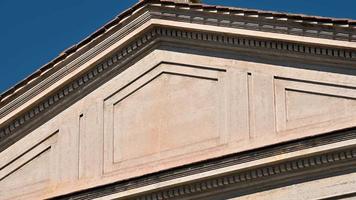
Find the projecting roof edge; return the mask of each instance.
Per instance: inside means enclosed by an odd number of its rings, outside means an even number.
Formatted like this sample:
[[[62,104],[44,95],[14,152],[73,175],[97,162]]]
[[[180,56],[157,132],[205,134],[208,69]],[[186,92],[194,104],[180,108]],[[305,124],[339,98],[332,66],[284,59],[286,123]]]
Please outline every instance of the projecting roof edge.
[[[12,96],[14,96],[22,90],[30,83],[44,75],[50,71],[55,67],[78,51],[106,33],[115,26],[117,26],[134,14],[141,8],[150,3],[160,7],[164,7],[180,9],[187,9],[211,14],[215,13],[246,18],[264,20],[272,20],[282,24],[287,23],[294,23],[309,27],[316,27],[327,30],[328,34],[332,34],[331,39],[340,40],[356,41],[356,20],[348,19],[330,18],[326,17],[302,15],[303,14],[293,14],[277,12],[248,9],[224,6],[217,6],[194,3],[176,3],[171,0],[143,0],[136,4],[119,15],[89,36],[77,44],[74,45],[63,51],[60,55],[20,82],[0,95],[0,107],[1,107],[12,99]],[[242,28],[247,28],[246,26]]]
[[[179,4],[168,1],[148,0],[135,5],[133,9],[125,12],[131,13],[117,18],[119,22],[110,22],[100,30],[93,34],[91,41],[84,45],[79,45],[66,50],[62,59],[52,65],[43,67],[38,77],[34,76],[20,85],[13,93],[5,96],[0,104],[0,151],[10,145],[9,141],[17,141],[16,137],[24,134],[26,127],[32,127],[41,114],[48,113],[43,111],[53,110],[60,101],[93,80],[99,74],[107,69],[122,67],[122,61],[128,59],[127,55],[134,54],[139,49],[143,49],[148,45],[147,41],[156,42],[155,38],[170,38],[176,41],[207,42],[224,47],[267,53],[277,52],[292,55],[304,55],[309,58],[325,62],[355,66],[356,54],[356,43],[345,41],[322,39],[316,39],[321,43],[307,41],[308,37],[291,35],[280,33],[265,33],[258,30],[247,30],[242,28],[228,27],[224,26],[216,30],[216,25],[220,27],[221,23],[204,23],[193,21],[189,18],[182,19],[178,16],[187,10],[180,7],[193,7],[192,12],[188,11],[193,17],[198,12],[194,11],[196,6],[204,6],[195,4]],[[208,11],[209,18],[221,18],[220,14],[212,14]],[[75,65],[68,65],[69,61],[76,61]],[[177,14],[172,20],[172,11]],[[74,73],[74,68],[78,68]],[[90,62],[87,60],[95,60]]]

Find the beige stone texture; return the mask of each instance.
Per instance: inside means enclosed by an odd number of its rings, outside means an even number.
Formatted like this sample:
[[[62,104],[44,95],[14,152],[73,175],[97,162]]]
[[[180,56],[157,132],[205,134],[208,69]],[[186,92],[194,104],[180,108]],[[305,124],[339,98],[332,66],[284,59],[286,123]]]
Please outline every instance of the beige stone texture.
[[[144,57],[126,70],[93,91],[4,151],[0,153],[0,199],[34,199],[50,197],[164,170],[183,165],[292,140],[320,134],[356,125],[356,77],[352,75],[300,68],[290,63],[288,67],[265,63],[169,51],[156,49]],[[35,102],[48,92],[63,84],[82,70],[90,66],[105,55],[118,48],[132,35],[128,36],[86,63],[76,71],[59,81],[51,87],[1,120],[5,120]],[[288,40],[306,41],[306,37],[266,33],[231,30],[226,27],[215,31],[235,33]],[[330,187],[330,183],[343,177],[336,177],[317,182],[295,187],[278,189],[295,192],[308,191],[316,185]],[[306,42],[325,44],[332,46],[348,45],[350,43],[339,41],[330,42],[324,38]],[[172,26],[187,26],[191,28],[209,30],[213,26],[201,25],[191,25],[177,22],[168,24]],[[137,34],[152,24],[167,24],[167,22],[156,20],[144,25],[132,34]],[[272,192],[270,197],[280,198],[284,193]],[[283,158],[275,156],[270,162]],[[349,48],[356,48],[353,43]],[[260,198],[257,193],[253,198]]]

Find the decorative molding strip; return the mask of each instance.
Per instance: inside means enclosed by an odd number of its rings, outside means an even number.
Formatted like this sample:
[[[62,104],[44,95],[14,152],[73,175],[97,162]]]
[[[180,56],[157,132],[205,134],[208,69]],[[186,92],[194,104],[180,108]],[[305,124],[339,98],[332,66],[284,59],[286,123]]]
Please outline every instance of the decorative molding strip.
[[[329,200],[344,199],[355,199],[356,195],[356,193],[347,193],[349,194],[339,195],[332,197],[320,199],[321,200]]]
[[[210,33],[177,29],[165,27],[156,27],[146,32],[143,36],[138,37],[137,39],[118,51],[77,79],[44,100],[19,117],[5,124],[1,125],[0,132],[0,148],[5,142],[6,138],[13,134],[23,125],[45,111],[52,106],[59,103],[63,99],[76,91],[84,85],[90,82],[101,74],[102,72],[115,67],[123,67],[118,65],[125,60],[131,58],[130,56],[148,44],[153,44],[150,42],[157,38],[162,39],[166,38],[173,39],[178,43],[184,41],[195,41],[203,44],[207,42],[211,44],[230,47],[254,50],[261,50],[268,54],[272,51],[271,50],[280,52],[282,54],[302,54],[317,57],[335,59],[338,61],[352,61],[356,60],[356,51],[326,47],[316,47],[303,44],[279,41],[273,41],[254,38],[243,37],[214,33]]]
[[[291,14],[277,13],[265,11],[243,9],[230,7],[200,6],[188,6],[185,4],[173,4],[169,5],[155,4],[151,4],[152,10],[153,10],[152,15],[157,18],[201,24],[209,24],[217,26],[230,27],[252,30],[258,30],[267,32],[280,33],[305,36],[318,38],[322,38],[347,41],[356,41],[356,36],[355,25],[347,24],[347,21],[338,20],[332,21],[332,18],[323,18],[318,21],[317,17],[301,16]],[[336,24],[341,22],[345,24]]]
[[[148,200],[171,199],[179,198],[190,196],[223,188],[241,185],[246,185],[247,182],[251,183],[260,179],[272,178],[276,176],[290,175],[292,173],[314,169],[322,170],[326,166],[335,165],[338,163],[342,163],[356,161],[356,148],[345,150],[331,153],[327,153],[315,156],[293,160],[273,165],[261,167],[254,169],[213,178],[170,188],[131,198],[129,199],[142,200]]]
[[[321,17],[281,13],[266,11],[219,6],[199,4],[175,3],[174,1],[152,0],[143,0],[118,16],[88,37],[79,43],[67,49],[56,58],[44,66],[26,79],[4,93],[0,95],[0,104],[5,105],[16,98],[24,96],[20,92],[25,91],[40,82],[47,76],[50,70],[51,74],[59,68],[58,65],[66,64],[65,63],[72,58],[67,59],[73,54],[77,54],[84,47],[86,48],[91,45],[104,36],[113,29],[125,31],[125,24],[136,24],[143,17],[139,15],[144,12],[150,18],[169,19],[175,21],[183,21],[191,23],[206,24],[211,24],[217,26],[231,27],[269,32],[275,32],[294,35],[299,35],[339,40],[356,41],[356,21],[354,20]]]
[[[141,1],[132,7],[132,8],[125,11],[83,40],[65,50],[61,53],[55,58],[51,61],[43,66],[27,78],[8,90],[1,94],[0,95],[0,106],[3,102],[7,103],[9,99],[12,100],[16,94],[33,84],[33,82],[37,82],[45,76],[49,74],[47,73],[51,70],[51,74],[58,69],[58,64],[61,67],[67,63],[67,60],[71,60],[72,55],[74,54],[82,53],[82,49],[90,48],[103,38],[105,36],[113,30],[122,29],[118,31],[118,32],[127,30],[125,25],[133,23],[137,25],[138,20],[144,16],[140,16],[141,13],[142,15],[142,11],[147,11],[147,5],[146,5],[149,0],[144,0],[146,1]]]
[[[206,179],[161,189],[150,193],[137,194],[137,196],[127,197],[124,199],[150,200],[157,199],[170,199],[189,197],[206,192],[217,192],[221,189],[233,188],[243,191],[247,191],[263,180],[280,179],[291,182],[294,178],[300,178],[300,174],[314,175],[321,175],[320,173],[332,174],[333,171],[338,172],[353,166],[356,161],[356,147],[351,147],[347,149],[341,149],[323,153],[302,157],[281,162],[233,172]],[[107,196],[125,191],[179,178],[222,168],[236,165],[270,157],[330,144],[351,139],[356,138],[356,134],[355,129],[331,133],[326,135],[309,138],[272,146],[250,151],[226,156],[164,171],[125,181],[119,181],[119,182],[59,197],[52,199],[93,199]],[[292,174],[299,174],[297,177]]]
[[[164,37],[168,37],[175,38],[191,40],[201,41],[217,43],[221,45],[231,46],[235,47],[256,49],[273,50],[279,51],[287,53],[299,53],[307,55],[316,56],[321,56],[346,60],[356,60],[356,51],[354,50],[342,49],[310,45],[298,43],[279,41],[254,38],[246,37],[242,37],[231,35],[212,33],[206,33],[198,31],[189,31],[177,29],[165,28],[157,28],[157,34]]]
[[[325,38],[339,40],[356,41],[356,24],[355,20],[339,19],[321,17],[279,13],[267,11],[254,10],[220,6],[215,6],[200,4],[174,3],[174,1],[152,0],[143,0],[118,16],[78,44],[74,45],[66,50],[57,57],[30,76],[4,93],[0,95],[0,104],[4,105],[0,109],[0,118],[5,115],[18,104],[27,100],[50,85],[61,76],[56,74],[57,70],[67,67],[66,63],[72,59],[72,55],[76,56],[83,48],[87,48],[108,34],[107,33],[116,29],[118,33],[127,31],[127,24],[139,26],[141,18],[145,18],[141,14],[145,15],[149,18],[153,17],[158,18],[170,19],[174,21],[183,21],[191,23],[210,24],[217,26],[231,27],[289,34]],[[47,84],[46,81],[50,73],[50,77]],[[37,90],[32,90],[35,88],[40,88]]]

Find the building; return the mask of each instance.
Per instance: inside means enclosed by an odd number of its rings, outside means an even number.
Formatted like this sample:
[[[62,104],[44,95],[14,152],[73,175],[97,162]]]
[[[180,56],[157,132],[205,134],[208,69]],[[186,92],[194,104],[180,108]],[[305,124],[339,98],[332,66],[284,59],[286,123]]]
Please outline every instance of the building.
[[[137,199],[142,200],[177,199],[353,199],[356,194],[356,75],[356,21],[206,5],[193,1],[144,0],[139,2],[78,44],[68,49],[26,79],[0,96],[0,199]]]

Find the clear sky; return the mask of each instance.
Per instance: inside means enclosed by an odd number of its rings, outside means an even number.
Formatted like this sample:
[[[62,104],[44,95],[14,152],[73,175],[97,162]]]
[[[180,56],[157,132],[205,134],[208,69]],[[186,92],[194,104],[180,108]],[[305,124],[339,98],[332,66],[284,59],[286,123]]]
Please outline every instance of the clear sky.
[[[124,10],[139,1],[137,0],[32,0],[0,0],[0,94],[29,75],[44,64],[50,61],[65,49],[78,42],[96,30]],[[220,5],[225,5],[241,7],[304,14],[356,19],[356,0],[204,0],[204,3]]]

